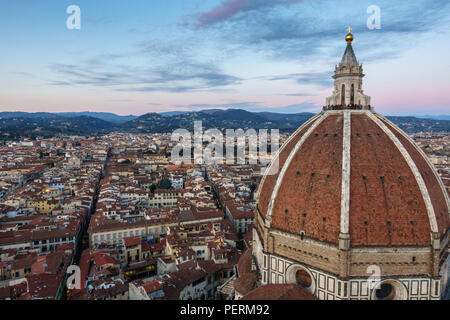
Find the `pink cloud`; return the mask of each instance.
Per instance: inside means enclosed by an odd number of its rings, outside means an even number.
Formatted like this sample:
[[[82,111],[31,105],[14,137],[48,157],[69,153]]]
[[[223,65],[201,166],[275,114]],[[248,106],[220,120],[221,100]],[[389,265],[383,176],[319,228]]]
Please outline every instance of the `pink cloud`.
[[[304,0],[284,0],[280,1],[266,0],[224,0],[221,4],[215,7],[209,11],[198,15],[197,19],[200,26],[206,26],[214,24],[232,17],[240,13],[267,7],[280,5],[285,6],[289,6],[295,3],[300,2]]]

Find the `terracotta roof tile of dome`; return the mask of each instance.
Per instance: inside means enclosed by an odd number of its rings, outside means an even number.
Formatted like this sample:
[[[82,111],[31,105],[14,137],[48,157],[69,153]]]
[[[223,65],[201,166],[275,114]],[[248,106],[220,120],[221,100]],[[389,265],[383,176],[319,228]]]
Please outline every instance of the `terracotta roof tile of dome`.
[[[411,139],[398,128],[383,117],[370,111],[347,111],[342,112],[324,112],[301,128],[297,132],[280,150],[279,159],[279,172],[275,175],[266,177],[260,186],[258,208],[263,218],[271,220],[271,228],[305,236],[329,243],[338,244],[339,232],[350,233],[351,246],[377,246],[430,245],[430,232],[439,233],[441,240],[449,229],[448,196],[444,187],[431,163]],[[347,162],[348,173],[343,165],[343,158]]]
[[[317,300],[308,290],[299,285],[293,284],[271,284],[269,285],[265,285],[253,290],[243,297],[241,300]]]
[[[269,204],[271,192],[276,182],[279,175],[279,170],[274,169],[274,174],[264,176],[262,181],[259,186],[257,193],[259,197],[258,208],[263,216],[266,214]],[[309,120],[292,135],[285,143],[280,149],[273,162],[281,164],[285,162],[290,153],[296,144],[301,138],[311,125],[318,117],[317,116]]]
[[[342,137],[343,117],[339,115],[330,115],[329,117],[316,120],[315,125],[309,135],[298,150],[293,150],[293,158],[287,167],[283,181],[279,186],[278,193],[273,206],[272,224],[273,228],[280,229],[294,233],[299,233],[303,230],[309,236],[328,242],[337,242],[339,233],[341,191],[342,145]]]

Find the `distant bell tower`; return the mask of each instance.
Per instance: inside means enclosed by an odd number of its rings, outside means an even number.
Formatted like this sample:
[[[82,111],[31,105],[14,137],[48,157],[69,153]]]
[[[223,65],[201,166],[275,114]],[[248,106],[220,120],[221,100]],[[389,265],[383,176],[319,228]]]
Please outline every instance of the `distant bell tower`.
[[[345,52],[339,65],[335,67],[335,73],[333,77],[334,81],[334,90],[332,95],[326,99],[326,110],[341,109],[356,109],[371,110],[370,103],[371,98],[363,93],[362,86],[362,78],[364,77],[362,65],[358,63],[351,44],[354,39],[353,35],[351,33],[352,27],[347,28],[348,32],[345,38],[347,45]]]

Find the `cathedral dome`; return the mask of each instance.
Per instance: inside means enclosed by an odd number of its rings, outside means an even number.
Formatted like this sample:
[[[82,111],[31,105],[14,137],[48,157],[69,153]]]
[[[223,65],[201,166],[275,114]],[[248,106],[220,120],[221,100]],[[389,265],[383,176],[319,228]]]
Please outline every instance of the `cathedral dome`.
[[[272,161],[256,192],[255,226],[253,230],[253,255],[259,282],[264,286],[279,284],[293,284],[302,286],[319,299],[409,299],[413,300],[438,299],[443,296],[448,284],[450,259],[447,247],[450,239],[449,202],[448,194],[434,167],[425,154],[407,134],[373,109],[370,104],[371,98],[362,91],[363,71],[349,41],[341,62],[335,69],[333,94],[328,98],[322,111],[304,124],[286,141]]]
[[[279,167],[278,174],[264,177],[259,190],[258,211],[264,220],[270,220],[270,227],[300,236],[338,245],[340,234],[349,234],[350,247],[391,246],[431,246],[431,233],[443,239],[449,227],[449,214],[446,191],[434,168],[425,155],[405,133],[382,116],[369,110],[333,110],[320,113],[300,128],[283,146],[275,162]]]
[[[370,246],[410,246],[429,245],[434,238],[443,239],[449,227],[449,202],[447,192],[435,169],[421,149],[400,129],[382,116],[374,112],[370,106],[370,97],[364,95],[361,88],[364,75],[349,41],[342,60],[334,75],[336,89],[322,112],[306,123],[293,134],[281,149],[269,171],[277,174],[264,177],[258,192],[259,200],[257,207],[262,218],[269,220],[272,228],[338,245],[340,234],[349,235],[349,245],[353,247]],[[347,36],[354,40],[349,26]]]

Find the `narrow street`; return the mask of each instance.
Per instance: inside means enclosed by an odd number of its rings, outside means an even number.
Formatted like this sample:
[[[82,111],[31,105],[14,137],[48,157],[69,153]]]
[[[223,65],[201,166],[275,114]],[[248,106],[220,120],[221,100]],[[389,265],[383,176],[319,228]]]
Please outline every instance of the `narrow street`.
[[[96,184],[95,188],[95,192],[92,205],[86,222],[82,231],[81,238],[80,236],[81,241],[78,242],[76,250],[75,249],[76,254],[73,260],[74,264],[78,265],[80,261],[81,255],[84,250],[89,248],[89,236],[88,231],[90,219],[93,214],[95,214],[98,197],[100,190],[100,181],[104,178],[107,167],[110,159],[111,151],[111,146],[107,152],[107,158],[106,158],[103,170]]]

